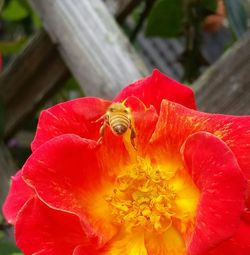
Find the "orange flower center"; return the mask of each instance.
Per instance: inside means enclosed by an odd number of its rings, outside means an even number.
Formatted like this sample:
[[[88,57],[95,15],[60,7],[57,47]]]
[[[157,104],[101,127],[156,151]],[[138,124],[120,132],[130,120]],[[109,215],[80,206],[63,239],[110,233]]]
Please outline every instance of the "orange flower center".
[[[176,180],[176,171],[171,171],[167,168],[152,165],[149,160],[144,159],[137,157],[136,163],[131,165],[125,169],[124,173],[117,177],[117,180],[114,188],[112,194],[105,197],[106,200],[110,206],[114,218],[114,222],[116,223],[125,225],[128,230],[136,227],[140,227],[150,232],[155,231],[159,233],[165,232],[173,223],[177,219],[186,221],[185,220],[192,218],[194,213],[192,209],[191,216],[189,210],[186,211],[183,207],[183,200],[181,203],[182,198],[178,192],[178,189],[180,185],[178,178]],[[197,204],[198,196],[195,192],[193,203]],[[186,204],[184,207],[194,208],[194,205]]]

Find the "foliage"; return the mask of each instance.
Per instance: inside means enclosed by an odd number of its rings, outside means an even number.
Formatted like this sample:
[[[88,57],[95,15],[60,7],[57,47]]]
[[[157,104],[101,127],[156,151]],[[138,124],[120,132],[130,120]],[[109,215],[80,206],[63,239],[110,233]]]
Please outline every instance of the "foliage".
[[[205,62],[202,56],[201,49],[202,39],[202,25],[206,17],[210,14],[215,13],[217,5],[217,0],[195,0],[191,1],[183,0],[174,1],[168,0],[157,0],[149,15],[146,30],[146,35],[151,36],[158,36],[170,38],[183,36],[185,39],[185,49],[180,58],[180,59],[185,71],[183,79],[191,83],[200,73],[199,68]]]
[[[161,0],[157,2],[156,3],[148,18],[148,22],[147,26],[146,33],[149,36],[175,37],[181,33],[182,29],[182,22],[183,12],[182,7],[181,0],[172,1],[170,0]]]
[[[28,17],[29,15],[29,10],[21,3],[24,1],[13,0],[11,1],[10,1],[6,7],[2,12],[2,18],[7,21],[19,21]]]
[[[1,241],[0,239],[0,254],[3,255],[22,255],[22,253],[20,253],[18,249],[12,244],[8,242],[4,241]]]
[[[27,41],[27,37],[26,36],[22,36],[15,39],[11,41],[0,41],[0,45],[1,53],[4,55],[11,55],[16,53],[19,52]]]
[[[184,38],[185,42],[185,48],[178,60],[182,65],[184,69],[184,74],[183,79],[187,82],[191,82],[199,76],[201,68],[209,64],[208,63],[202,54],[203,38],[204,29],[205,30],[215,31],[223,25],[223,20],[225,17],[225,12],[224,8],[226,8],[227,16],[232,31],[236,39],[240,38],[247,28],[247,20],[250,15],[250,4],[245,0],[233,1],[235,0],[223,0],[156,0],[148,16],[146,17],[147,21],[145,32],[146,35],[151,37],[154,36],[166,38]],[[148,1],[144,1],[146,7]]]
[[[189,25],[193,25],[193,22],[191,22],[190,10],[188,9],[192,8],[197,13],[194,15],[198,16],[200,23],[210,12],[215,13],[217,5],[216,0],[189,1],[179,0],[174,1],[170,0],[158,0],[153,7],[149,16],[146,30],[146,34],[149,36],[174,37],[180,36],[185,34],[185,23],[189,22]]]
[[[17,247],[12,243],[9,243],[11,242],[5,240],[5,232],[7,228],[7,226],[1,214],[0,215],[0,254],[3,255],[22,255]]]
[[[27,0],[1,0],[0,4],[1,8],[1,20],[0,41],[0,49],[1,53],[5,56],[4,60],[5,64],[17,53],[21,50],[27,41],[27,40],[41,24],[38,17],[29,5]]]

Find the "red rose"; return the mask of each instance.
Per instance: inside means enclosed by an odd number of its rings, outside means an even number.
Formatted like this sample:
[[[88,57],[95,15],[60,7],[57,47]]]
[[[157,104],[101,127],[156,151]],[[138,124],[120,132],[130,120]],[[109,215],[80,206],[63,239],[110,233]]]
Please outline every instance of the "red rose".
[[[36,135],[32,145],[32,154],[23,167],[12,180],[11,189],[3,208],[6,219],[14,225],[17,244],[26,255],[34,254],[45,255],[91,255],[95,254],[166,255],[245,255],[250,254],[249,186],[246,181],[250,179],[250,117],[241,117],[197,112],[192,90],[168,78],[156,70],[152,75],[128,86],[111,102],[96,98],[81,98],[57,105],[41,113]],[[115,102],[121,102],[131,112],[131,116],[123,113],[114,121],[118,124],[123,121],[129,129],[122,135],[117,135],[107,125],[101,143],[97,143],[102,122],[97,121],[109,108]],[[134,145],[130,137],[132,128],[135,132]]]

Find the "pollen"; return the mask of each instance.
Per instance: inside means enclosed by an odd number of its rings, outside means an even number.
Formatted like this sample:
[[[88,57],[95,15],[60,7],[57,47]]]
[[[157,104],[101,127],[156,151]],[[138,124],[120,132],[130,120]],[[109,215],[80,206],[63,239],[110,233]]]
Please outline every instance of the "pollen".
[[[176,201],[178,201],[178,194],[175,190],[175,182],[170,180],[174,180],[173,173],[169,174],[156,165],[152,165],[149,161],[138,157],[136,163],[128,167],[124,173],[118,176],[114,188],[110,194],[105,196],[105,199],[109,205],[114,219],[114,223],[124,225],[131,230],[135,228],[142,228],[150,232],[156,232],[161,233],[166,231],[173,224],[173,219],[178,218],[180,214],[176,205]]]

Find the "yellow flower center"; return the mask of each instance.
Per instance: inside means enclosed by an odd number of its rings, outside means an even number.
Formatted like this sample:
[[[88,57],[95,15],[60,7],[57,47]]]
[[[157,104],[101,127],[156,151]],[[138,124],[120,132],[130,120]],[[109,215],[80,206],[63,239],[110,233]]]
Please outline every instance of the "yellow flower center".
[[[138,157],[136,163],[125,169],[124,173],[117,177],[116,183],[114,188],[112,194],[105,197],[106,200],[110,206],[114,221],[116,223],[125,225],[128,230],[137,227],[141,227],[150,232],[155,231],[159,233],[165,232],[172,224],[173,219],[185,219],[188,214],[184,209],[177,205],[180,198],[178,192],[178,187],[179,185],[174,176],[176,175],[176,171],[167,171],[159,166],[154,166],[147,160]]]

